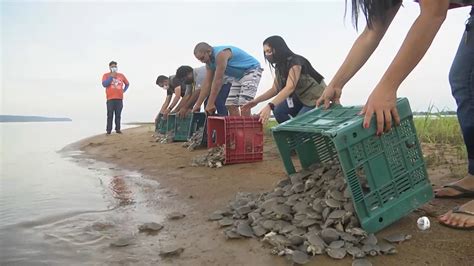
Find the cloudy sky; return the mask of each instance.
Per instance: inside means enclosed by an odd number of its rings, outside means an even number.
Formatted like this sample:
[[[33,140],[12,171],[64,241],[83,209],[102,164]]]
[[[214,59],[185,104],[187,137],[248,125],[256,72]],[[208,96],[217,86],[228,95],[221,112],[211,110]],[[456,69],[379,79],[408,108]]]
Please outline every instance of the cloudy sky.
[[[349,17],[344,20],[344,1],[166,1],[1,1],[1,114],[67,116],[77,120],[102,120],[105,116],[105,94],[101,84],[101,75],[108,70],[108,61],[118,60],[119,71],[126,75],[131,84],[125,100],[124,119],[128,121],[150,121],[155,115],[164,100],[165,92],[155,85],[156,75],[173,73],[177,67],[184,64],[197,67],[201,64],[193,57],[193,47],[197,42],[205,41],[213,45],[228,44],[238,46],[253,55],[263,64],[262,41],[270,35],[281,35],[293,51],[308,58],[316,69],[326,77],[326,83],[334,75],[357,36]],[[426,110],[431,103],[441,109],[455,109],[447,78],[449,68],[464,28],[464,22],[468,16],[469,8],[450,11],[447,19],[426,56],[400,88],[399,96],[409,97],[413,110]],[[419,6],[411,1],[405,2],[381,45],[366,65],[345,88],[342,101],[344,105],[359,105],[365,103],[366,98],[396,53],[410,26],[419,13]],[[272,74],[266,65],[264,75],[259,87],[259,94],[271,86]]]

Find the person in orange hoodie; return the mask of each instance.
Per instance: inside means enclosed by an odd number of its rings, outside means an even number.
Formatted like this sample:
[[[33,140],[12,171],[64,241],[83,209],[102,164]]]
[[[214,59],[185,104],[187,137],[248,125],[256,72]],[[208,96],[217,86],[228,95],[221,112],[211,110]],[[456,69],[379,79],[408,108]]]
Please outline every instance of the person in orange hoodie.
[[[102,78],[102,85],[106,88],[107,108],[107,119],[106,134],[110,136],[112,129],[112,124],[114,115],[115,113],[115,129],[116,133],[121,134],[121,114],[123,107],[123,95],[127,90],[130,84],[124,74],[118,72],[117,63],[118,62],[112,61],[109,64],[110,72],[104,74]]]

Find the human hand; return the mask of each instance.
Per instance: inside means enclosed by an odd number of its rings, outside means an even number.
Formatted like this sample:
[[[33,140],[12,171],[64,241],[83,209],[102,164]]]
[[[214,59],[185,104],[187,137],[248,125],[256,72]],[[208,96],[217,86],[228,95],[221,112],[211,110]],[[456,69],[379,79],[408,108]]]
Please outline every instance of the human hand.
[[[200,112],[200,108],[201,110],[200,106],[201,105],[197,106],[194,106],[192,110],[192,112]]]
[[[370,95],[360,114],[364,116],[363,128],[369,128],[373,113],[375,113],[375,118],[377,122],[377,135],[381,135],[384,131],[387,132],[391,129],[392,125],[392,117],[396,125],[400,125],[400,118],[397,110],[396,103],[396,88],[385,87],[381,85],[377,85]],[[385,129],[383,128],[385,123]]]
[[[206,114],[211,115],[213,115],[215,113],[216,109],[216,108],[215,104],[208,102],[208,103],[205,108],[205,110]]]
[[[340,104],[340,99],[342,92],[342,87],[334,86],[330,84],[324,89],[324,90],[321,96],[320,96],[316,102],[316,106],[318,107],[322,105],[323,105],[325,109],[329,108],[331,103],[338,104]]]
[[[259,116],[259,122],[263,123],[261,124],[266,124],[268,121],[270,117],[271,111],[271,109],[269,105],[267,105],[260,111]]]
[[[242,109],[240,110],[245,111],[250,111],[250,109],[254,108],[258,103],[257,101],[253,100],[248,102],[240,108]]]

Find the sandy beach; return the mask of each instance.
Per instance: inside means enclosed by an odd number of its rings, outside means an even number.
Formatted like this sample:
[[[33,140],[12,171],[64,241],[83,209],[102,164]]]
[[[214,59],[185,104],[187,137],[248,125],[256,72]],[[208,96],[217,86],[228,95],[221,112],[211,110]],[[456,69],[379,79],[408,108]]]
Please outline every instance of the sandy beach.
[[[169,212],[177,211],[187,214],[183,219],[172,221],[167,220],[155,221],[164,225],[164,229],[154,236],[140,235],[145,241],[136,241],[135,245],[147,245],[145,249],[156,249],[156,261],[140,261],[135,263],[144,265],[156,263],[163,265],[287,265],[291,263],[284,258],[271,255],[269,249],[256,239],[226,240],[219,226],[214,222],[208,221],[208,215],[214,211],[224,207],[239,192],[264,192],[272,189],[278,181],[285,177],[285,172],[276,147],[271,136],[265,136],[264,162],[230,165],[217,169],[191,166],[191,161],[194,156],[205,153],[205,149],[190,151],[182,147],[182,143],[174,143],[164,144],[156,143],[152,137],[153,127],[148,124],[136,128],[125,130],[123,135],[114,134],[110,136],[100,135],[85,139],[70,146],[84,152],[83,157],[113,164],[120,168],[140,172],[144,177],[158,181],[160,185],[160,196],[155,210],[165,217]],[[457,200],[436,199],[427,204],[424,208],[413,213],[378,233],[378,238],[397,232],[407,233],[413,235],[412,239],[397,246],[398,254],[368,258],[375,265],[471,265],[474,260],[474,232],[449,229],[438,224],[435,217],[455,206],[468,200],[463,199]],[[455,161],[443,160],[429,168],[430,179],[435,187],[455,180],[449,169]],[[170,244],[177,245],[185,249],[179,257],[163,259],[158,255],[161,246]],[[308,265],[351,265],[352,259],[348,257],[342,260],[336,261],[324,256],[315,256]],[[416,219],[426,214],[431,220],[431,229],[424,231],[417,230]],[[438,147],[429,147],[424,145],[425,157],[445,149]],[[126,250],[131,247],[122,247]]]

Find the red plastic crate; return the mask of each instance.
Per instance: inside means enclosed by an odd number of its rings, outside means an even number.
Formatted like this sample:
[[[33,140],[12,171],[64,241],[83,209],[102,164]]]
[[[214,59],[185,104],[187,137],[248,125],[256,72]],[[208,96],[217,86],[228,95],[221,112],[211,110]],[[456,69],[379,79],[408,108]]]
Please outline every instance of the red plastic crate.
[[[209,116],[207,122],[207,132],[208,148],[225,145],[225,164],[247,163],[250,162],[262,161],[263,157],[263,125],[258,121],[258,117],[225,116],[227,117]]]

